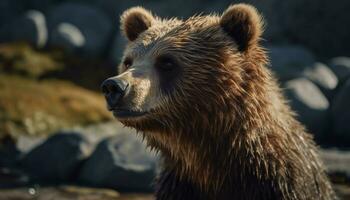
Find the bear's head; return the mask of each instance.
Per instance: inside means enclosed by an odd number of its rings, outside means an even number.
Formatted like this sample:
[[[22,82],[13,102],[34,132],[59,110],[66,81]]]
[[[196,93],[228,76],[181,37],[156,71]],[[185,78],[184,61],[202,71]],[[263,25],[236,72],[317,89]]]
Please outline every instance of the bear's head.
[[[258,81],[263,78],[259,76],[259,66],[266,64],[265,52],[258,45],[262,31],[262,20],[254,7],[244,4],[231,5],[222,15],[194,16],[186,20],[173,19],[162,19],[141,7],[136,7],[126,10],[121,17],[121,31],[128,41],[119,69],[119,75],[109,78],[103,83],[102,88],[107,100],[109,108],[117,119],[127,126],[133,127],[142,132],[183,133],[199,130],[213,132],[221,128],[229,129],[234,124],[234,118],[240,114],[240,108],[249,88],[254,89],[250,84],[251,79]]]

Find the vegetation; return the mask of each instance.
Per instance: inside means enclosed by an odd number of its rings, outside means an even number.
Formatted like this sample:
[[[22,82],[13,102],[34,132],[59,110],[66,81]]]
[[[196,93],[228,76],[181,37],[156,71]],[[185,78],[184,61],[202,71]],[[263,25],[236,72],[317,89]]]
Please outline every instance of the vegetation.
[[[60,80],[56,77],[52,76],[48,78],[46,74],[65,70],[67,64],[62,55],[59,51],[49,51],[45,53],[34,50],[29,45],[23,44],[9,44],[7,45],[0,45],[0,140],[5,137],[9,136],[14,139],[22,135],[28,135],[33,136],[50,134],[60,129],[76,126],[81,126],[111,120],[112,116],[107,110],[102,95],[97,92],[79,86],[68,80]],[[80,75],[87,75],[81,72]],[[92,72],[90,76],[94,76]]]

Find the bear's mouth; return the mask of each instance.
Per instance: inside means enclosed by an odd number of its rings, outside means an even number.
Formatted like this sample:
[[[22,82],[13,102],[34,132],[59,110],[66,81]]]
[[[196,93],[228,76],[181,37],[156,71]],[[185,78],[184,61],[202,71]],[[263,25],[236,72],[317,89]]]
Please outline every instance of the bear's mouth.
[[[119,118],[134,118],[143,116],[147,114],[147,112],[143,111],[137,111],[125,109],[121,109],[117,108],[112,110],[114,117]]]

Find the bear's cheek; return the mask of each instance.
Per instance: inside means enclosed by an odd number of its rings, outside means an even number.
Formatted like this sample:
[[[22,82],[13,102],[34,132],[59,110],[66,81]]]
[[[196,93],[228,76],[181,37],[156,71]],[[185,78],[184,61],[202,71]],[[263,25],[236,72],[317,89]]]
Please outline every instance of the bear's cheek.
[[[129,85],[130,88],[124,99],[124,105],[130,109],[134,110],[143,111],[149,111],[153,108],[157,107],[158,105],[159,100],[160,93],[159,95],[158,81],[155,76],[152,72],[148,73],[142,73],[142,74],[134,72],[128,79],[127,81]]]

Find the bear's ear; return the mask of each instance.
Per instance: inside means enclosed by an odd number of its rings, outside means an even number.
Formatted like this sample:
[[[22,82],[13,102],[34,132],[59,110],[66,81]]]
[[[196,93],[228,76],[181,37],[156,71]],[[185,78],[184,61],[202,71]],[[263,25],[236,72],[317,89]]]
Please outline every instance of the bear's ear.
[[[220,25],[227,34],[232,37],[237,44],[240,51],[245,51],[252,45],[257,43],[262,33],[262,29],[263,23],[262,18],[254,7],[250,5],[244,4],[235,4],[237,5],[232,5],[225,11],[221,17],[220,21]]]
[[[154,23],[155,19],[153,15],[148,11],[145,9],[141,7],[134,7],[124,11],[124,12],[121,16],[120,21],[121,26],[121,30],[124,34],[129,40],[130,41],[134,41],[139,35],[140,34],[145,31]]]

